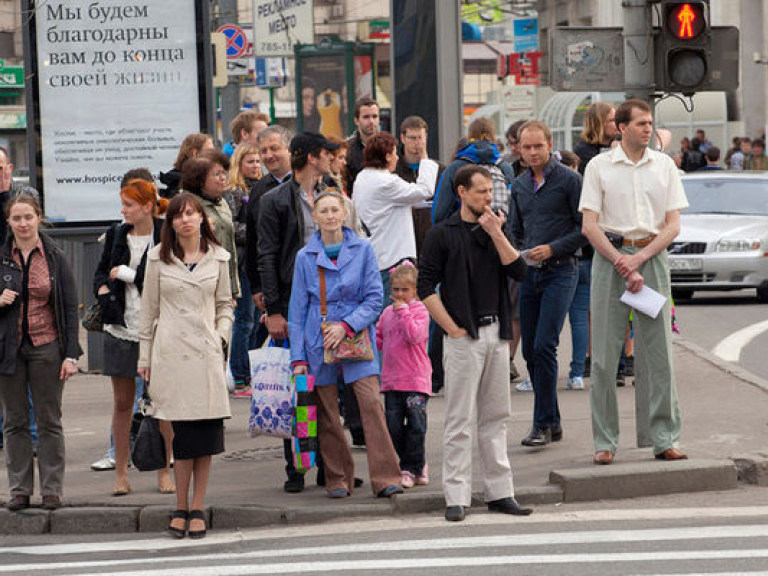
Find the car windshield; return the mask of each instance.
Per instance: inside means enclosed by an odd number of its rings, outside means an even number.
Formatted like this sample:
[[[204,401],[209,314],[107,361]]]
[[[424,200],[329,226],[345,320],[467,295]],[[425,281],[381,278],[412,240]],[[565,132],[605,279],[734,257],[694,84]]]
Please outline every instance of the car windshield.
[[[690,206],[683,211],[684,214],[728,214],[751,215],[768,215],[768,180],[724,179],[683,179],[684,188]]]

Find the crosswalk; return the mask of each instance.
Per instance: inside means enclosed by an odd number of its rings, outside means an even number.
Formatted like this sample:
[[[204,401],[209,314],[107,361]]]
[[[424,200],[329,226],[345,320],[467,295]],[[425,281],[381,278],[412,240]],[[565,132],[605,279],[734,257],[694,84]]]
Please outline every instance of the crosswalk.
[[[539,573],[576,574],[768,574],[768,507],[751,507],[737,509],[666,509],[651,511],[625,510],[606,510],[571,513],[545,513],[525,519],[479,513],[469,515],[467,521],[455,526],[433,516],[375,519],[329,524],[231,532],[213,532],[203,541],[175,540],[162,536],[142,538],[106,538],[89,542],[0,547],[0,574],[91,575],[173,575],[206,576],[258,574],[381,574],[395,572],[418,575]]]

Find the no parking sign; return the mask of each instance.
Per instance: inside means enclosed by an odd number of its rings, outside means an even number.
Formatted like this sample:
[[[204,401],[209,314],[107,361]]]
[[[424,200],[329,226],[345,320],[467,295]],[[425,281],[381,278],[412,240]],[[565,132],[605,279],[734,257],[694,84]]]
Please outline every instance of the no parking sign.
[[[248,41],[244,30],[238,26],[231,24],[221,25],[218,31],[226,36],[227,41],[226,50],[227,59],[236,59],[242,57],[247,51],[249,42]]]

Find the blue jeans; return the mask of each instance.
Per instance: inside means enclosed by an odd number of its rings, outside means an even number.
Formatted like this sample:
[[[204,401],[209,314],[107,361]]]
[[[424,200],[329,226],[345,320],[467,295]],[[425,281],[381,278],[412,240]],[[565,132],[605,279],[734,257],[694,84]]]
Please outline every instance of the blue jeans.
[[[400,459],[400,470],[408,471],[417,476],[423,473],[425,462],[425,441],[427,429],[427,406],[429,398],[427,395],[415,392],[391,391],[385,391],[385,412],[387,427],[395,449]]]
[[[234,311],[234,321],[232,329],[232,336],[230,360],[230,365],[234,379],[238,381],[244,381],[250,377],[250,367],[248,354],[249,350],[257,348],[265,341],[257,342],[260,323],[256,322],[257,318],[255,314],[256,308],[253,302],[247,275],[241,271],[239,275],[241,290],[241,297],[237,299],[237,305]],[[261,313],[259,310],[259,318]]]
[[[585,365],[585,359],[588,351],[589,341],[589,318],[591,273],[592,259],[580,261],[577,287],[569,311],[569,319],[571,327],[572,349],[572,359],[570,366],[569,378],[583,377]]]
[[[577,285],[578,276],[576,263],[538,268],[529,268],[528,274],[520,286],[520,315],[522,351],[533,387],[535,395],[533,421],[534,425],[543,428],[560,426],[560,416],[557,398],[557,350],[560,334]]]

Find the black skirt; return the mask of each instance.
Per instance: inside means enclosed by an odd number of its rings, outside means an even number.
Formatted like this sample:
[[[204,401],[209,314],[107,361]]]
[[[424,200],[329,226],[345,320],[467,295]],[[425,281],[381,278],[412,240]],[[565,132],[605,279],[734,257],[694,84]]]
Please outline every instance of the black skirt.
[[[223,419],[212,419],[208,420],[180,421],[171,421],[174,433],[173,446],[173,456],[177,460],[193,459],[218,454],[224,452],[224,430]]]

